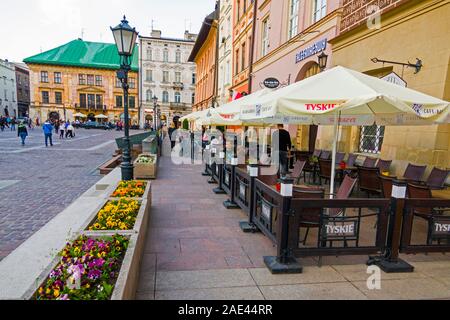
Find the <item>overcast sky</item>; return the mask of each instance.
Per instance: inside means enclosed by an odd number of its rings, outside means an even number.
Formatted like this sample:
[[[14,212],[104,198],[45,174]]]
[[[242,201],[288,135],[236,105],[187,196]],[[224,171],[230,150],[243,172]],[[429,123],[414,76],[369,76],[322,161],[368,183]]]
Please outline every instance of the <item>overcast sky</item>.
[[[185,28],[193,32],[198,32],[204,17],[213,11],[215,4],[215,0],[13,0],[2,6],[2,26],[0,30],[0,58],[18,62],[25,58],[53,48],[80,37],[84,32],[83,40],[90,41],[113,42],[113,38],[109,27],[118,25],[122,17],[125,13],[131,25],[137,28],[141,35],[150,35],[152,20],[154,20],[154,28],[162,30],[163,36],[183,38]]]

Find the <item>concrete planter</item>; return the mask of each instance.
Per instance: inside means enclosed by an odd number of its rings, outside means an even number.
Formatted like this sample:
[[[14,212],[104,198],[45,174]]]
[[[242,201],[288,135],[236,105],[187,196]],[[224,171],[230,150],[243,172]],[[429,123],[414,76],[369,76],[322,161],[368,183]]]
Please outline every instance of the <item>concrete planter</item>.
[[[158,163],[159,160],[157,155],[151,154],[140,154],[144,156],[147,156],[145,155],[157,157],[156,158],[155,164],[151,164],[137,163],[137,159],[134,163],[134,176],[136,180],[142,179],[146,180],[147,179],[156,179],[157,175],[157,171]]]
[[[145,191],[142,197],[131,198],[129,199],[142,200],[148,200],[146,201],[150,204],[148,205],[151,206],[152,200],[152,186],[150,181],[145,181],[146,185],[147,183]],[[112,197],[112,193],[111,196],[108,198],[111,199],[116,200],[121,198],[118,198]],[[114,192],[117,188],[120,183],[121,182],[117,183],[113,191]]]

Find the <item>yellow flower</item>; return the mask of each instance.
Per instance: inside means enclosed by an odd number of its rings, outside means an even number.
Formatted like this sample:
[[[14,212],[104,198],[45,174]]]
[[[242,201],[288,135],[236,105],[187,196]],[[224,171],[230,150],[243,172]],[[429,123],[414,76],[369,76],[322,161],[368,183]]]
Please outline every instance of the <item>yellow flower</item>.
[[[50,294],[51,292],[51,291],[48,287],[46,290],[46,294]]]
[[[54,294],[55,298],[58,298],[60,294],[60,291],[57,289],[55,289]]]

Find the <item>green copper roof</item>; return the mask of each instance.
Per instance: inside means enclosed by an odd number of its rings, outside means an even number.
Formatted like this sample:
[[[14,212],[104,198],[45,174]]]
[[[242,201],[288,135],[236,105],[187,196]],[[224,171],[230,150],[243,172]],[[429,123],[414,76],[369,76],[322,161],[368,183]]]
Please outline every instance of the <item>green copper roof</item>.
[[[77,39],[59,47],[25,59],[24,62],[28,64],[35,64],[52,65],[67,66],[91,68],[111,69],[115,70],[119,69],[120,60],[117,49],[115,44],[88,42],[78,39]],[[131,67],[133,71],[138,71],[138,49],[137,45],[134,51]]]

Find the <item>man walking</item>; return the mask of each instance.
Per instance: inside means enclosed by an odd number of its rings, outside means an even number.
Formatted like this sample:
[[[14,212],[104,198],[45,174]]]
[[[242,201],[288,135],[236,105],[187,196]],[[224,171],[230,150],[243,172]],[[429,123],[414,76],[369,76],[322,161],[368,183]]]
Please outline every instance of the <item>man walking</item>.
[[[278,142],[279,144],[279,156],[280,174],[281,176],[285,175],[289,172],[288,169],[288,153],[292,146],[291,138],[289,132],[284,129],[284,125],[280,124],[278,126],[278,130],[274,133],[273,137],[274,141]]]
[[[44,124],[43,127],[43,129],[45,137],[45,144],[47,148],[48,146],[48,141],[50,141],[50,145],[53,146],[52,136],[53,130],[53,126],[48,119]]]
[[[28,135],[28,132],[25,123],[25,121],[21,122],[20,122],[18,126],[18,136],[20,137],[22,142],[22,146],[25,146],[25,140]]]

